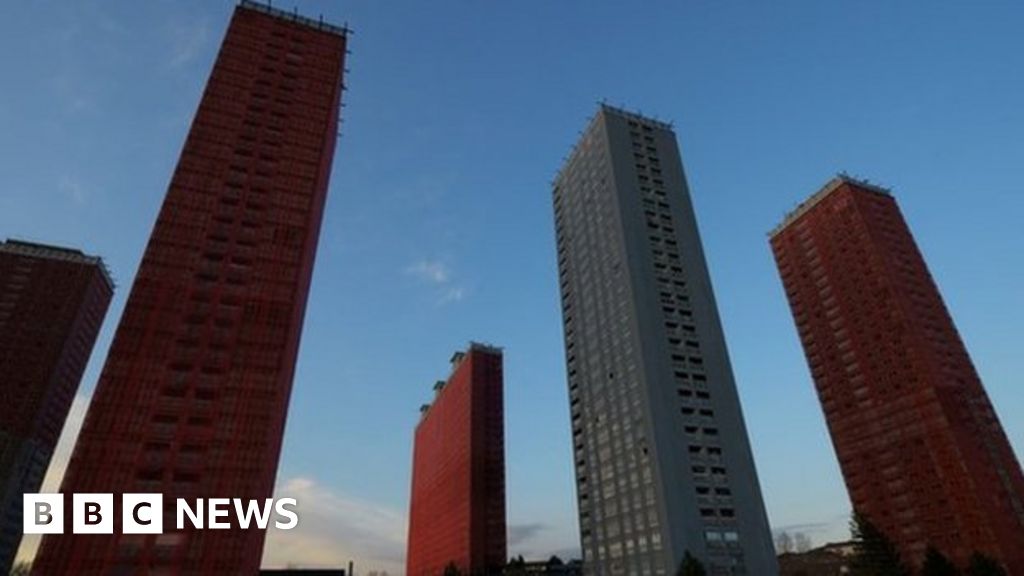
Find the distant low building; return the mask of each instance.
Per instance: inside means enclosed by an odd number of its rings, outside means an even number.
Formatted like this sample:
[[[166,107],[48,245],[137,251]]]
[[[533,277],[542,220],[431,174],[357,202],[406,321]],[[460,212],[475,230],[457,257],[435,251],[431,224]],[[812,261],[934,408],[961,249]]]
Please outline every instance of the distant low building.
[[[780,576],[838,576],[851,574],[850,561],[855,551],[853,542],[844,542],[840,543],[832,543],[801,553],[784,553],[778,556],[780,571]]]
[[[259,576],[345,576],[345,571],[340,569],[324,568],[281,568],[270,570],[259,570]]]
[[[536,575],[559,576],[583,576],[583,563],[578,558],[565,563],[555,555],[548,560],[544,561],[526,561],[521,558],[511,560],[503,572],[504,576],[529,576]]]

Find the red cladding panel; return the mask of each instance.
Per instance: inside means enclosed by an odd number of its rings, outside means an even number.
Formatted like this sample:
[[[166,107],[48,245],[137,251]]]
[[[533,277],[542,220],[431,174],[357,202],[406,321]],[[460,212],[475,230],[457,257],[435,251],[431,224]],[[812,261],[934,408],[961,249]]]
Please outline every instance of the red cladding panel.
[[[454,563],[465,574],[495,573],[506,563],[506,538],[502,355],[490,349],[471,347],[418,425],[415,434],[412,489],[406,576],[440,576],[449,563]]]
[[[1024,475],[942,299],[894,199],[889,194],[855,181],[843,180],[778,230],[771,243],[852,503],[897,543],[906,561],[918,565],[930,543],[963,566],[974,550],[1001,559],[1015,576],[1024,574]]]
[[[64,493],[113,492],[159,492],[165,494],[165,535],[120,535],[120,516],[115,516],[115,535],[46,536],[35,564],[36,574],[255,574],[259,568],[265,533],[259,529],[172,530],[175,498],[267,498],[272,495],[302,324],[337,133],[345,43],[345,31],[246,2],[235,10],[142,261],[61,489]]]

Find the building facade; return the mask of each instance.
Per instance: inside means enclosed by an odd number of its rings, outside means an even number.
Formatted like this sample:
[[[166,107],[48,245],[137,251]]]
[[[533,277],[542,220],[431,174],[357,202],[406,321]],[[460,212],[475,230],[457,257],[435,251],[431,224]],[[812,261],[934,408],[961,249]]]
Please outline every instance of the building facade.
[[[452,359],[452,371],[447,381],[439,381],[435,386],[434,403],[421,407],[421,418],[415,431],[406,574],[410,576],[441,576],[449,564],[454,564],[464,575],[500,574],[506,563],[506,527],[503,394],[503,357],[501,349],[473,342],[466,352],[457,352]]]
[[[174,519],[174,499],[229,497],[262,501],[272,495],[304,314],[338,130],[346,29],[245,0],[235,9],[150,238],[64,480],[62,493],[115,493],[163,493],[166,518]],[[44,537],[34,568],[36,574],[255,574],[259,570],[265,531],[238,528],[232,514],[230,530],[167,530],[161,535],[121,534],[119,515],[112,535],[57,535]]]
[[[102,261],[72,249],[9,240],[0,244],[0,409],[0,574],[7,574],[10,570],[22,536],[22,495],[39,491],[112,297],[114,285]]]
[[[1002,560],[1013,575],[1024,575],[1024,475],[937,288],[893,197],[885,189],[840,175],[789,215],[771,234],[771,244],[853,506],[896,542],[906,562],[919,565],[929,544],[964,566],[974,550]]]
[[[553,194],[580,527],[585,570],[592,575],[674,574],[687,551],[702,561],[712,574],[777,575],[777,564],[751,450],[674,132],[669,125],[602,104],[555,180]]]

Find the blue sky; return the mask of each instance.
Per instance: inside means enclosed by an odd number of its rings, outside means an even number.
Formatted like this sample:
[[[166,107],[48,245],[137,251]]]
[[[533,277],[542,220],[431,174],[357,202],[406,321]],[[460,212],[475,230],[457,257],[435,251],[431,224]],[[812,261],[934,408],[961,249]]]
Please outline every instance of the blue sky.
[[[402,572],[413,424],[434,380],[446,376],[449,354],[473,338],[506,347],[507,489],[511,554],[567,553],[578,546],[549,182],[600,99],[675,121],[772,524],[805,531],[818,542],[843,536],[849,504],[767,243],[766,233],[785,213],[842,169],[893,188],[1019,455],[1024,445],[1022,258],[1024,131],[1024,5],[1014,2],[706,2],[302,2],[299,10],[353,26],[342,140],[337,151],[279,476],[279,489],[320,503],[302,510],[305,530],[270,535],[265,563],[329,564],[355,557],[359,567]],[[144,2],[19,2],[0,6],[0,235],[74,246],[105,257],[120,287],[83,383],[77,414],[93,387],[233,4],[195,0]]]

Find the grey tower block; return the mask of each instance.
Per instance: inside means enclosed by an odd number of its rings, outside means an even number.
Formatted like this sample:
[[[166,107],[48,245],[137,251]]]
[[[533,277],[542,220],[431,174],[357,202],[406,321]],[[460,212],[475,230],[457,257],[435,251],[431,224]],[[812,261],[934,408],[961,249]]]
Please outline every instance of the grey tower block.
[[[705,564],[710,574],[778,575],[778,567],[752,454],[674,131],[670,125],[602,104],[555,180],[553,194],[580,526],[586,573],[614,575],[674,574],[687,550]]]

